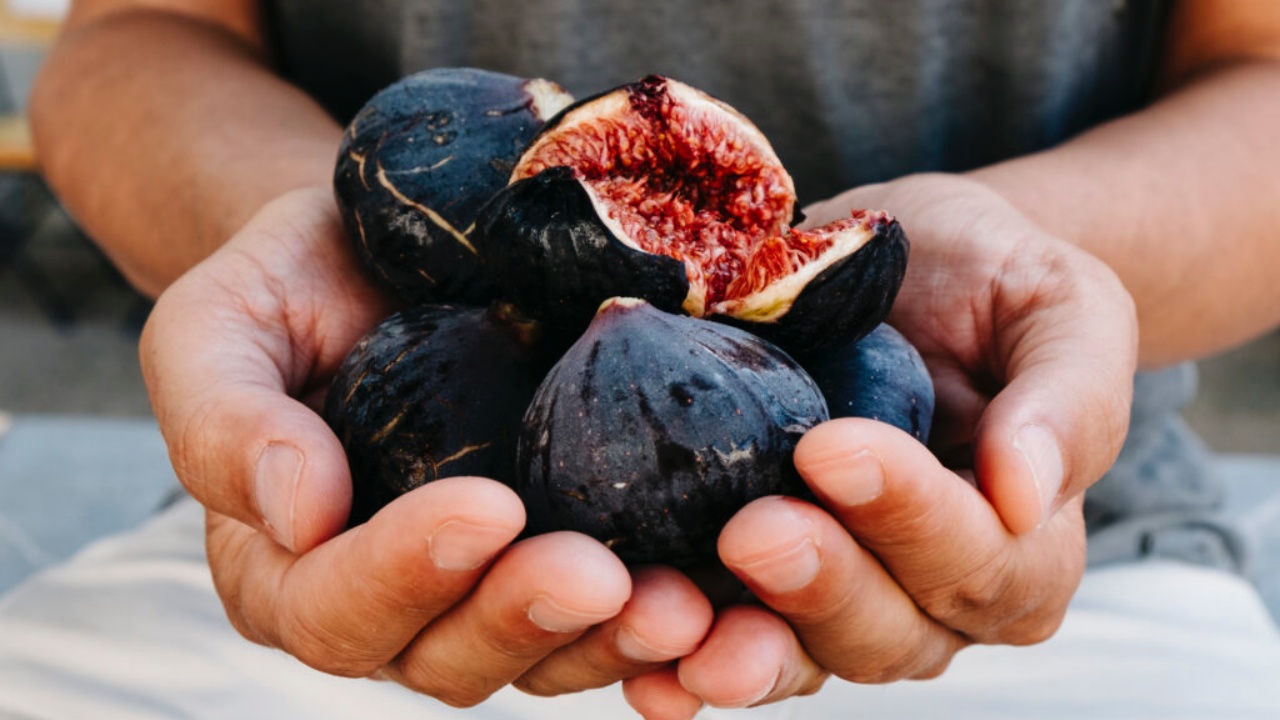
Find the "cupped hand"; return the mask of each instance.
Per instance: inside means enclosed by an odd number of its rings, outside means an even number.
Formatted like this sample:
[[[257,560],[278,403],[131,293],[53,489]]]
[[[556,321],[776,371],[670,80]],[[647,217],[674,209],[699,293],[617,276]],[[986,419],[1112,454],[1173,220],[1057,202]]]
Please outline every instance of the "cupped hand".
[[[777,496],[756,501],[733,518],[720,536],[720,557],[761,602],[720,610],[707,640],[672,671],[629,680],[628,699],[648,718],[688,717],[674,708],[708,704],[731,707],[761,704],[816,691],[830,675],[861,683],[937,676],[961,648],[973,643],[1028,644],[1046,640],[1057,628],[1086,565],[1082,494],[1111,467],[1126,434],[1138,339],[1132,301],[1110,269],[1082,251],[1045,233],[992,190],[972,180],[948,175],[923,175],[857,189],[805,210],[812,223],[843,217],[851,208],[883,208],[898,217],[912,242],[908,274],[889,320],[920,349],[935,381],[938,403],[931,449],[891,426],[864,419],[836,419],[810,430],[796,450],[795,463],[822,506]]]
[[[363,525],[343,531],[351,501],[350,477],[342,446],[317,413],[330,377],[354,342],[392,310],[357,268],[328,188],[307,188],[287,193],[266,206],[229,243],[170,287],[158,301],[143,333],[141,355],[147,386],[179,480],[207,510],[207,551],[215,586],[233,625],[250,640],[283,649],[313,667],[338,675],[386,677],[455,705],[473,705],[510,682],[542,695],[594,687],[653,670],[691,651],[709,628],[711,607],[690,580],[673,571],[657,568],[628,571],[607,548],[579,534],[555,533],[514,542],[524,525],[524,508],[510,488],[481,477],[438,480],[403,496]]]

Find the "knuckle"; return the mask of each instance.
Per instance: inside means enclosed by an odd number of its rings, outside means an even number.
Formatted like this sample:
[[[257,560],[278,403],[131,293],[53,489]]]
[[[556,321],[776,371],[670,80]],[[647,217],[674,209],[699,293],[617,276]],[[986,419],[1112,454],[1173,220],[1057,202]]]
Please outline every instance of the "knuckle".
[[[878,654],[868,654],[861,657],[856,665],[843,668],[836,674],[842,679],[859,684],[886,684],[909,677],[918,663],[917,653],[914,648],[909,650],[896,649]]]
[[[208,513],[206,524],[206,549],[209,569],[215,591],[233,628],[244,638],[257,644],[272,647],[278,645],[273,634],[254,621],[251,610],[257,609],[246,603],[244,583],[245,579],[244,569],[248,564],[246,557],[252,537],[251,533],[237,532],[245,527],[220,515]]]
[[[873,685],[878,684],[887,684],[905,678],[905,674],[897,672],[889,668],[857,668],[853,670],[838,673],[838,676],[847,681],[859,684]]]
[[[861,684],[881,684],[899,680],[907,676],[919,662],[918,657],[932,645],[924,621],[896,632],[877,633],[851,645],[828,648],[815,658],[823,668],[844,680]]]
[[[997,578],[985,578],[975,582],[967,582],[959,586],[948,599],[947,608],[947,614],[951,616],[967,616],[977,614],[986,614],[1001,604],[1005,596],[1005,583]]]
[[[529,672],[513,681],[512,685],[524,693],[539,697],[550,697],[562,694],[570,691],[560,683],[551,681],[541,673]]]
[[[840,628],[852,617],[857,616],[859,607],[864,603],[870,601],[870,592],[867,585],[856,584],[841,586],[832,584],[817,591],[775,606],[793,627],[800,628],[807,632],[820,632],[826,629]],[[694,650],[703,638],[694,638],[689,651]]]
[[[402,678],[402,684],[418,693],[426,695],[454,708],[463,709],[475,707],[490,697],[492,690],[476,686],[471,683],[464,681],[441,682],[438,676],[427,682],[421,682],[408,677]]]
[[[241,412],[235,402],[215,393],[206,392],[193,396],[181,418],[171,421],[170,429],[163,433],[168,443],[171,463],[180,482],[202,505],[256,527],[262,526],[252,489],[253,466],[265,442],[259,439],[269,437],[273,417]]]
[[[552,636],[548,638],[542,630],[534,633],[513,632],[493,633],[483,634],[475,638],[476,646],[475,652],[487,657],[499,659],[503,665],[508,667],[532,662],[536,659],[544,657],[569,639]]]
[[[910,679],[921,680],[926,680],[935,679],[943,675],[949,667],[954,656],[954,653],[945,653],[932,662],[924,665],[909,676]]]
[[[513,686],[527,694],[542,697],[551,697],[609,685],[640,672],[640,666],[620,666],[608,658],[571,652],[554,653],[544,658],[512,682]],[[658,662],[651,665],[656,667]]]
[[[817,694],[825,684],[830,675],[829,673],[821,672],[813,675],[804,683],[797,688],[794,694],[798,696],[809,696]]]
[[[231,606],[224,604],[224,610],[227,618],[233,629],[245,639],[255,644],[271,647],[271,643],[268,642],[265,636],[261,635],[253,625],[244,617],[242,613],[232,610]]]
[[[487,699],[492,694],[489,692],[473,692],[452,690],[438,693],[429,693],[431,696],[452,707],[460,709],[466,709],[475,707]]]
[[[200,462],[199,448],[208,441],[212,420],[216,413],[214,400],[207,398],[192,402],[187,411],[176,421],[170,413],[158,412],[161,427],[168,444],[171,463],[178,478],[191,493],[203,501],[207,484],[204,480],[206,473]]]
[[[474,707],[487,699],[495,690],[484,684],[479,676],[468,674],[447,676],[438,669],[429,664],[416,661],[409,657],[401,657],[395,661],[395,675],[397,682],[413,691],[436,699],[452,707],[462,709]]]
[[[1034,613],[1019,619],[1004,629],[1000,635],[1001,641],[1006,644],[1023,646],[1039,644],[1051,638],[1061,626],[1067,609],[1063,607]]]
[[[1021,597],[1018,593],[1011,592],[1014,575],[1009,572],[1010,558],[1001,552],[982,560],[962,574],[954,577],[917,597],[920,606],[932,617],[949,627],[965,628],[975,624],[981,626],[1000,621]]]
[[[894,646],[875,653],[862,653],[858,665],[838,674],[841,678],[863,684],[883,684],[911,678],[935,677],[943,672],[956,652],[969,643],[964,638],[948,632],[943,636],[939,636],[935,625],[922,623],[917,625],[911,633]]]
[[[1049,639],[1063,623],[1071,593],[1064,583],[1072,574],[1066,570],[1051,577],[1039,573],[1029,575],[1012,572],[1009,560],[1005,559],[987,565],[947,591],[936,595],[921,603],[926,612],[945,626],[954,629],[975,642],[1015,645],[1034,645]]]
[[[319,626],[308,620],[306,616],[291,613],[284,615],[279,624],[280,648],[310,667],[332,675],[347,677],[365,677],[375,672],[382,663],[377,659],[364,657],[356,646],[331,629]]]

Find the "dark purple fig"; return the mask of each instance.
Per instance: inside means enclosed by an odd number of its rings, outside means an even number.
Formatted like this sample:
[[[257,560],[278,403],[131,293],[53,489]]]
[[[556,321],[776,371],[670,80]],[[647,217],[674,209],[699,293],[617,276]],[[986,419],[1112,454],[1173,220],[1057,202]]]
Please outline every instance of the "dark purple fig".
[[[532,531],[577,530],[603,541],[626,562],[687,564],[715,560],[717,535],[730,517],[749,501],[770,494],[800,495],[808,491],[791,463],[793,449],[804,432],[827,418],[826,405],[811,378],[793,359],[770,343],[737,328],[660,311],[639,299],[610,299],[600,309],[588,329],[549,372],[526,412],[517,455],[517,488],[525,504]]]
[[[346,228],[370,276],[406,303],[454,301],[481,303],[491,295],[491,285],[469,236],[479,207],[506,184],[516,160],[547,119],[572,99],[553,82],[529,80],[472,68],[440,68],[409,75],[375,94],[348,125],[339,150],[334,177],[335,196]]]
[[[575,104],[550,120],[516,165],[510,183],[480,211],[475,237],[499,285],[499,292],[524,311],[551,324],[581,330],[603,298],[621,295],[640,296],[663,310],[733,322],[802,355],[830,340],[855,338],[872,330],[889,311],[905,272],[909,243],[897,222],[881,211],[859,211],[825,226],[801,230],[790,227],[797,203],[793,182],[764,136],[750,121],[720,101],[675,80],[651,76]]]
[[[444,476],[478,475],[513,484],[515,447],[522,415],[551,362],[535,323],[513,316],[509,308],[499,305],[488,308],[424,305],[410,307],[388,318],[355,345],[331,382],[324,415],[345,448],[353,480],[352,526],[365,521],[383,506],[408,491]]]
[[[900,332],[886,324],[882,324],[858,342],[829,345],[808,358],[803,363],[824,394],[832,417],[865,417],[889,423],[927,443],[931,427],[935,403],[934,388],[931,377],[919,352]]]

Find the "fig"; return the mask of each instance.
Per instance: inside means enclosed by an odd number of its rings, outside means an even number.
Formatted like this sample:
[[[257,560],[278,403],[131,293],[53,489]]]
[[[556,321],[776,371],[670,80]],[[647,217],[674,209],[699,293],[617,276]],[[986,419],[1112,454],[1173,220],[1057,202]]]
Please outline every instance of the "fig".
[[[415,305],[391,316],[358,341],[344,360],[330,386],[324,409],[324,417],[345,448],[354,487],[350,525],[363,523],[379,509],[406,492],[442,477],[477,474],[514,485],[514,453],[523,413],[552,360],[537,324],[513,314],[508,306],[497,304],[487,308],[443,305]]]
[[[518,157],[546,120],[571,101],[571,97],[551,81],[528,79],[472,68],[438,68],[407,76],[376,93],[348,124],[339,149],[334,176],[335,197],[347,231],[367,272],[382,286],[405,303],[468,302],[482,304],[491,296],[491,284],[469,235],[479,207],[505,185]]]
[[[827,406],[812,379],[790,356],[772,344],[739,328],[661,311],[639,298],[616,298],[605,301],[586,330],[547,374],[526,411],[517,451],[516,487],[525,505],[531,532],[571,529],[598,538],[627,563],[657,562],[684,565],[714,560],[718,532],[737,510],[757,497],[774,494],[800,495],[808,490],[790,462],[795,445],[806,430],[827,418]]]
[[[832,417],[864,417],[886,422],[914,436],[923,443],[928,443],[935,403],[935,393],[931,377],[918,350],[895,328],[883,323],[857,342],[844,342],[826,346],[802,363],[822,391]]]
[[[860,337],[883,320],[902,282],[909,244],[899,223],[882,211],[863,210],[819,228],[791,228],[797,198],[792,180],[763,134],[735,109],[693,87],[661,76],[650,76],[571,105],[549,121],[515,164],[510,183],[480,209],[475,237],[503,296],[532,316],[576,333],[586,326],[601,301],[612,296],[640,296],[660,310],[729,321],[773,341],[794,354],[804,354],[829,341]]]

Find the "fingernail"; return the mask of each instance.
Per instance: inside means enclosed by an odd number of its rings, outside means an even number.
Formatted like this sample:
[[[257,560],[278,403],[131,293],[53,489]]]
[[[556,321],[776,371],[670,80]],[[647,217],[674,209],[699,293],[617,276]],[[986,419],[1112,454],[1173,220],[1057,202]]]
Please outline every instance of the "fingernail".
[[[1052,433],[1045,427],[1033,424],[1023,426],[1017,432],[1013,440],[1013,446],[1023,457],[1031,473],[1041,501],[1041,524],[1047,518],[1062,486],[1064,472],[1062,455],[1058,444]]]
[[[873,501],[883,493],[885,481],[885,473],[882,460],[870,449],[861,449],[851,455],[843,454],[832,458],[829,464],[825,464],[821,469],[824,479],[820,484],[823,493],[832,501],[842,506],[851,507],[861,505]]]
[[[563,606],[543,594],[535,598],[528,609],[527,614],[531,622],[538,627],[548,632],[565,633],[578,631],[608,619],[617,613],[612,612],[605,614],[572,610]]]
[[[803,537],[800,541],[757,560],[737,565],[761,590],[773,595],[777,595],[796,591],[806,586],[814,580],[819,572],[821,563],[816,544],[811,537]]]
[[[444,523],[427,539],[430,557],[437,568],[449,571],[466,571],[476,569],[492,559],[514,536],[511,532],[503,528],[489,527],[459,520],[451,520]]]
[[[615,645],[620,654],[633,661],[646,663],[666,661],[672,658],[672,654],[658,649],[647,643],[641,638],[630,627],[622,627],[615,633]]]
[[[288,444],[270,443],[261,452],[256,463],[254,480],[257,506],[264,523],[277,541],[292,549],[295,500],[303,463],[303,455],[298,449]]]

